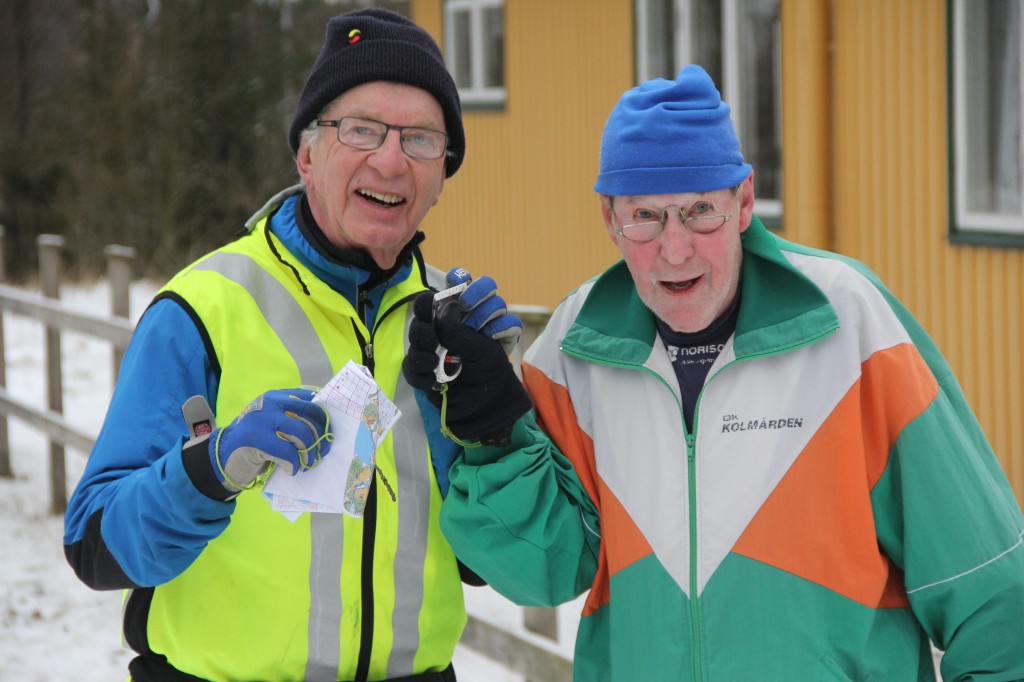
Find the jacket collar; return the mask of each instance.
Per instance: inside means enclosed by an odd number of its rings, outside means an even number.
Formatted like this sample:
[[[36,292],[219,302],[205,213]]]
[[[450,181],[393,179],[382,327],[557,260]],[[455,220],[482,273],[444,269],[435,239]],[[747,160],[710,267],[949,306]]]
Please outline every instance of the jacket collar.
[[[329,244],[308,210],[303,210],[302,205],[305,197],[302,186],[286,189],[274,197],[246,223],[250,231],[266,230],[278,238],[285,251],[274,251],[277,258],[295,274],[304,290],[309,294],[311,283],[305,282],[290,259],[294,259],[326,286],[345,298],[355,310],[360,311],[363,323],[371,329],[389,291],[415,277],[417,290],[427,288],[421,255],[418,246],[425,238],[422,232],[417,232],[404,247],[394,266],[387,270],[380,269],[365,251],[337,249]]]

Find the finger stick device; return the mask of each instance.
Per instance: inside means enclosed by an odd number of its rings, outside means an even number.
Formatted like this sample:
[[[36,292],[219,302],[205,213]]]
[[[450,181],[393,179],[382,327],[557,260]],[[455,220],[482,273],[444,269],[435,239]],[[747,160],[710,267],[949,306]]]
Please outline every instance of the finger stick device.
[[[468,286],[470,282],[464,282],[436,293],[433,300],[433,317],[435,321],[439,319],[458,321],[462,314],[457,302],[459,296]],[[435,369],[435,377],[440,385],[454,380],[459,374],[462,368],[460,359],[450,355],[445,347],[439,344],[437,348],[438,363]]]
[[[216,427],[214,414],[204,396],[196,395],[189,398],[182,406],[181,411],[187,425],[190,439],[189,443],[210,435]]]

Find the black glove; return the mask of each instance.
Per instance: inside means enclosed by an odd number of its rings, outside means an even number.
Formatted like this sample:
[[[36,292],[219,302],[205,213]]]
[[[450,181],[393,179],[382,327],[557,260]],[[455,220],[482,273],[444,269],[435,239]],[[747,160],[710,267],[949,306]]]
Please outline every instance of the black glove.
[[[461,440],[478,440],[486,444],[499,444],[506,440],[514,422],[531,408],[532,402],[514,371],[501,342],[469,327],[456,319],[432,319],[433,294],[425,291],[415,299],[409,334],[410,349],[403,363],[403,374],[409,385],[424,391],[431,402],[442,409],[442,426]],[[434,371],[439,361],[437,351],[438,345],[443,345],[451,355],[461,359],[461,370],[455,380],[439,385]]]

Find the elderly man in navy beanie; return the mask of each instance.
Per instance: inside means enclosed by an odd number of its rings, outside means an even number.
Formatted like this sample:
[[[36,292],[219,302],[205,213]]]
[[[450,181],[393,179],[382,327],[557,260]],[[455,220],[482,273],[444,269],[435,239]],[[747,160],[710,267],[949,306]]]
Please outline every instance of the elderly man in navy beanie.
[[[461,581],[480,581],[460,565],[437,523],[457,445],[442,436],[438,398],[413,390],[401,373],[414,300],[455,283],[468,284],[458,299],[460,325],[505,353],[517,340],[521,323],[507,312],[491,278],[472,279],[460,268],[449,277],[424,263],[419,225],[463,162],[466,147],[458,92],[435,41],[417,24],[384,9],[364,9],[330,19],[322,48],[305,84],[286,136],[302,183],[276,195],[248,221],[246,235],[203,257],[171,279],[142,316],[125,356],[105,423],[67,510],[64,542],[67,559],[84,583],[96,589],[125,589],[124,639],[137,654],[129,665],[132,680],[401,680],[407,682],[452,682],[452,656],[466,621]],[[366,496],[344,514],[315,511],[285,518],[260,491],[271,473],[303,482],[326,457],[355,457],[353,439],[337,432],[310,388],[323,386],[350,361],[362,366],[401,414],[388,433],[359,450],[363,479],[337,482],[339,506],[347,491]]]
[[[573,677],[580,682],[651,680],[934,680],[932,648],[942,650],[943,680],[1024,680],[1024,518],[995,456],[936,345],[871,271],[851,259],[793,244],[768,231],[754,214],[754,173],[745,161],[725,103],[705,70],[689,65],[674,80],[654,79],[624,93],[606,122],[596,186],[606,233],[621,251],[623,260],[569,294],[523,360],[525,390],[503,387],[509,404],[527,404],[526,411],[505,423],[506,439],[465,449],[452,466],[440,525],[462,560],[501,593],[521,604],[555,606],[588,591],[576,642]],[[457,325],[437,324],[437,338],[463,365],[450,393],[481,364],[483,346]],[[493,399],[480,389],[462,401]]]

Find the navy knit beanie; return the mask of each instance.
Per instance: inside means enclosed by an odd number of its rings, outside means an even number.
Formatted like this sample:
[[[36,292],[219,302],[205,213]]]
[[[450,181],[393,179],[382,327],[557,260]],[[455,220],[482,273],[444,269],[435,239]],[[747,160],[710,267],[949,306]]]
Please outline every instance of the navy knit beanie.
[[[446,160],[446,177],[451,177],[462,163],[465,152],[465,140],[458,92],[438,46],[429,34],[416,24],[396,13],[380,8],[368,8],[333,17],[327,25],[325,42],[313,66],[298,103],[288,136],[292,153],[297,155],[301,133],[329,103],[349,89],[368,82],[383,81],[407,84],[423,89],[435,97],[443,110],[451,155]]]
[[[682,69],[675,81],[660,78],[648,81],[624,93],[608,118],[602,137],[599,174],[594,189],[601,194],[613,196],[666,194],[713,191],[737,186],[750,175],[752,167],[743,160],[739,142],[729,115],[730,109],[722,100],[712,80],[700,66],[690,65]]]

